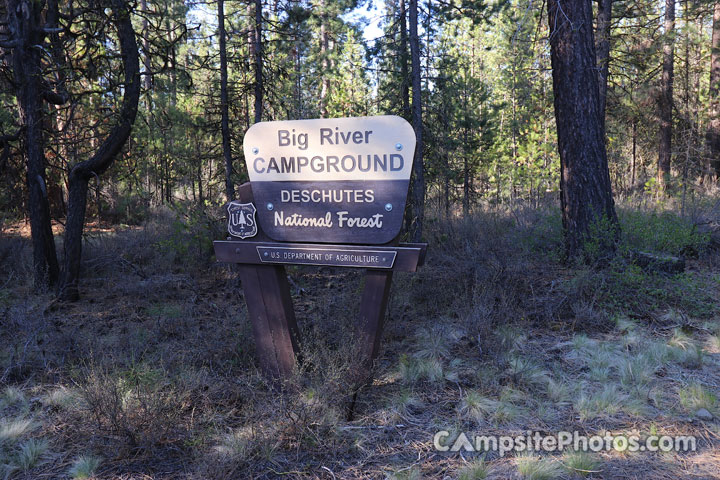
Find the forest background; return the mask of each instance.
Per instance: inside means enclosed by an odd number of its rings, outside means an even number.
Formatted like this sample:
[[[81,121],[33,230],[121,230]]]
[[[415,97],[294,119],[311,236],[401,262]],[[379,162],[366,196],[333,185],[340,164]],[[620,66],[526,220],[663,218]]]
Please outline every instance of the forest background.
[[[568,2],[553,0],[467,1],[433,0],[341,1],[7,0],[0,3],[0,450],[0,475],[10,478],[278,478],[577,478],[719,478],[720,390],[720,206],[717,178],[720,167],[720,1],[698,0]],[[361,274],[345,269],[288,267],[288,275],[303,340],[303,360],[285,390],[268,383],[258,370],[246,307],[233,268],[215,263],[211,240],[226,238],[222,206],[247,179],[242,149],[244,131],[258,121],[395,114],[412,122],[419,140],[405,237],[430,243],[426,265],[414,275],[396,275],[374,382],[359,392],[348,410],[354,327]],[[504,434],[534,430],[696,435],[697,452],[632,455],[626,452],[530,454],[439,454],[431,444],[439,429]],[[583,119],[596,142],[563,158],[572,162],[591,152],[595,170],[584,190],[562,189],[562,126]],[[606,215],[585,221],[580,248],[569,248],[567,205],[586,206],[583,195],[599,185]],[[572,68],[550,68],[574,56],[590,65],[582,84],[572,82]],[[569,32],[586,32],[584,48],[559,49]]]

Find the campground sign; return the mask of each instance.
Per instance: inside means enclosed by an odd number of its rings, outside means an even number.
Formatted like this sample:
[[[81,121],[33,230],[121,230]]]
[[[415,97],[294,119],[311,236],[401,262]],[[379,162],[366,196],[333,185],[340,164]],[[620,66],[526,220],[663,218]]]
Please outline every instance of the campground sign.
[[[246,132],[243,149],[250,181],[239,188],[239,199],[226,204],[228,240],[214,242],[217,261],[237,264],[255,340],[260,367],[272,378],[286,378],[292,375],[300,342],[290,290],[284,265],[305,265],[361,268],[366,270],[357,329],[359,342],[357,378],[369,378],[369,370],[378,352],[393,271],[413,272],[423,263],[427,244],[399,243],[416,142],[413,128],[397,115],[372,117],[305,120],[257,123]]]
[[[412,127],[402,118],[395,116],[265,122],[255,124],[245,134],[244,153],[261,228],[272,240],[331,243],[386,244],[400,233],[412,167],[415,139]]]

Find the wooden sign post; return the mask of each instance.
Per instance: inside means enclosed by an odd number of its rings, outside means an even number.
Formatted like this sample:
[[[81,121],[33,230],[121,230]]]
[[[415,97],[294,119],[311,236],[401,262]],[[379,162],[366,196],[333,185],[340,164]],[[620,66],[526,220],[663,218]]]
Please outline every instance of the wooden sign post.
[[[267,122],[254,124],[245,134],[244,151],[250,182],[240,186],[239,200],[227,204],[229,240],[213,242],[218,262],[239,264],[239,272],[251,321],[260,365],[265,374],[275,379],[288,377],[293,373],[300,340],[284,265],[324,265],[366,269],[365,282],[357,328],[360,353],[358,368],[366,378],[378,353],[393,271],[413,272],[423,263],[427,244],[398,243],[397,239],[402,225],[415,145],[415,133],[406,121],[395,116]]]

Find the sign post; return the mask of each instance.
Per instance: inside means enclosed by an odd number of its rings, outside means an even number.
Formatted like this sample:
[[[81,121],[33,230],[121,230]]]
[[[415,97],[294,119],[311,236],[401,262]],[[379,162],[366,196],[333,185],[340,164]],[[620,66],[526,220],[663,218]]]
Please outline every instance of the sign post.
[[[213,243],[218,262],[237,263],[252,325],[260,367],[271,378],[289,377],[294,370],[299,337],[284,265],[323,265],[367,269],[357,329],[360,345],[359,370],[366,377],[378,352],[393,271],[414,271],[423,263],[427,245],[398,243],[397,239],[402,226],[415,146],[415,136],[411,126],[402,118],[394,116],[371,117],[265,122],[254,124],[245,134],[244,151],[250,182],[240,186],[239,201],[227,203],[228,231],[233,238]]]

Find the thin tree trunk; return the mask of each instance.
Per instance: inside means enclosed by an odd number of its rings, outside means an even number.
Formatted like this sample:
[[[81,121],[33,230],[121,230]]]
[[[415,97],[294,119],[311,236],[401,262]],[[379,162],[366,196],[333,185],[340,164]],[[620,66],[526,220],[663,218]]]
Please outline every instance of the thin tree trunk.
[[[228,80],[228,74],[226,44],[226,37],[224,7],[224,0],[217,0],[217,10],[219,42],[220,70],[221,128],[222,143],[225,171],[225,191],[227,202],[231,202],[234,198],[234,186],[232,178],[233,172],[229,119]]]
[[[82,250],[82,240],[87,202],[88,183],[90,179],[101,174],[110,167],[115,158],[121,151],[130,134],[137,112],[140,93],[140,78],[138,49],[129,9],[124,0],[111,0],[113,20],[117,25],[118,35],[124,70],[124,94],[118,122],[91,158],[83,162],[74,165],[69,174],[69,190],[68,213],[65,229],[64,245],[65,253],[63,276],[59,298],[66,301],[74,301],[79,298],[78,281],[79,281]]]
[[[633,118],[632,123],[632,148],[631,169],[631,173],[630,188],[633,189],[635,185],[636,169],[636,163],[637,159],[636,155],[637,135],[637,123],[635,118]]]
[[[681,216],[684,216],[685,212],[687,189],[687,180],[689,172],[691,153],[691,146],[694,140],[694,132],[693,117],[690,106],[690,41],[689,37],[690,33],[688,18],[689,18],[688,0],[683,0],[684,42],[684,97],[685,134],[683,135],[685,142],[685,159],[682,170],[682,177]]]
[[[263,108],[263,93],[264,89],[263,80],[263,53],[262,30],[263,21],[262,14],[262,0],[255,0],[255,10],[254,43],[255,82],[254,89],[254,123],[262,122]]]
[[[467,218],[469,214],[470,210],[470,170],[468,160],[468,155],[467,151],[463,156],[463,215]]]
[[[710,119],[707,140],[711,165],[714,169],[716,175],[720,177],[720,1],[716,1],[714,8],[712,35],[709,97],[710,95]]]
[[[422,102],[420,55],[420,48],[418,32],[418,0],[410,0],[409,9],[409,36],[411,55],[412,81],[412,122],[416,137],[416,148],[413,161],[412,214],[410,233],[411,241],[416,242],[421,241],[424,216],[424,197],[425,189],[423,155],[424,146],[423,137]]]
[[[405,0],[400,0],[399,7],[400,37],[400,55],[401,87],[401,95],[402,117],[409,120],[411,116],[409,96],[409,86],[410,78],[408,68],[408,60],[407,55],[408,49],[407,16],[406,5]]]
[[[11,50],[10,59],[14,76],[20,124],[24,127],[24,152],[26,167],[26,181],[28,192],[28,207],[30,219],[33,248],[33,261],[34,285],[37,290],[43,290],[57,282],[59,274],[59,268],[52,230],[46,175],[45,140],[43,131],[44,115],[44,95],[47,89],[43,81],[41,51],[34,45],[42,45],[44,40],[42,3],[36,2],[27,3],[16,0],[7,0],[6,9],[8,16],[7,28],[15,45]]]
[[[675,15],[675,0],[666,0],[664,27],[665,39],[663,47],[663,57],[661,87],[659,102],[659,113],[660,121],[658,167],[658,180],[663,189],[669,179],[671,166],[672,144],[672,134],[673,124],[672,119],[673,99],[674,65],[674,37]]]
[[[295,90],[295,118],[299,119],[304,117],[302,105],[302,90],[301,67],[302,58],[301,53],[301,35],[296,31],[295,34],[295,52],[294,50],[295,58],[294,57],[295,80],[294,84]]]
[[[320,0],[319,4],[320,16],[320,49],[322,69],[323,73],[322,74],[320,98],[320,114],[321,118],[326,118],[328,114],[327,102],[327,98],[329,94],[330,86],[329,69],[330,63],[328,58],[329,52],[329,48],[328,23],[325,0]]]
[[[142,22],[142,29],[143,59],[144,72],[143,81],[143,86],[146,90],[147,108],[149,111],[152,109],[151,100],[152,83],[151,62],[149,35],[149,23],[147,17],[150,13],[147,3],[147,0],[141,0],[140,4],[141,10],[144,14]]]
[[[596,35],[597,51],[597,62],[599,78],[599,86],[600,116],[603,128],[605,128],[606,107],[606,103],[610,56],[610,40],[612,13],[612,0],[598,0],[597,29]]]
[[[592,240],[599,241],[602,253],[610,254],[613,250],[619,229],[613,201],[603,131],[599,113],[600,109],[598,81],[592,26],[592,8],[589,0],[579,1],[548,0],[548,9],[555,113],[561,168],[560,188],[561,192],[561,207],[567,257],[572,258],[583,253],[585,243],[595,228],[603,227]]]

